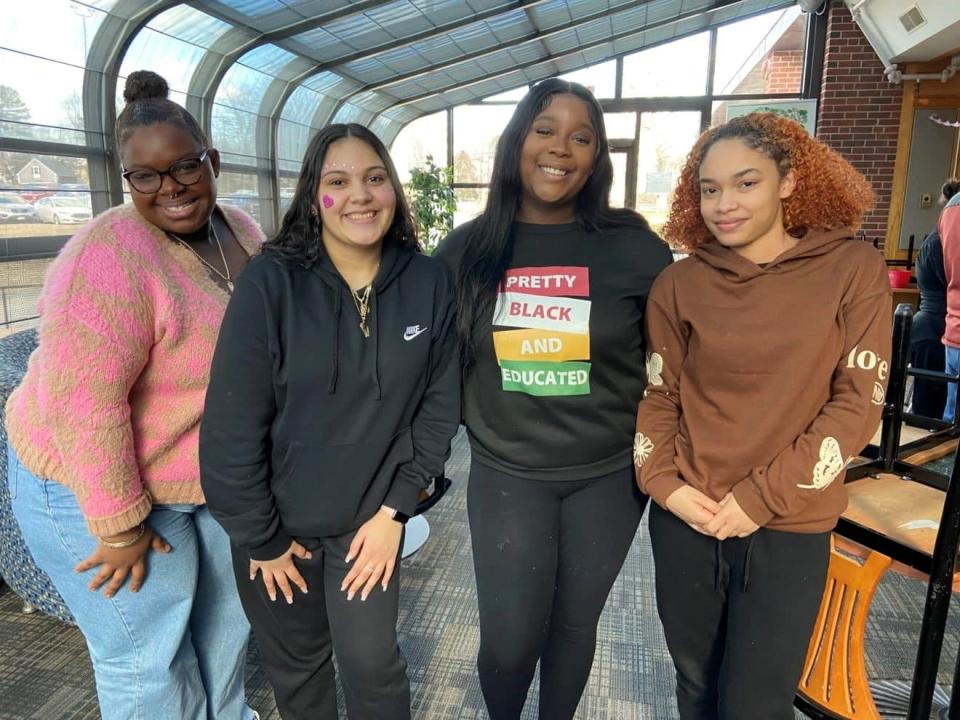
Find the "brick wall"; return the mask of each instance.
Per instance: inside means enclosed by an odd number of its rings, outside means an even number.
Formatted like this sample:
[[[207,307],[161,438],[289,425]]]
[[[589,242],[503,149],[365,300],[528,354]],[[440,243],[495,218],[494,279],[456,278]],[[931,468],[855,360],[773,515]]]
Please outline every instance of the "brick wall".
[[[877,198],[876,207],[868,214],[863,227],[868,238],[878,237],[883,247],[889,213],[902,97],[902,86],[888,83],[882,72],[883,66],[841,0],[831,0],[817,130],[818,137],[839,152],[872,182]]]
[[[773,51],[767,58],[764,64],[765,87],[763,91],[769,93],[795,93],[800,90],[802,81],[803,59],[803,50],[790,50],[788,51]]]

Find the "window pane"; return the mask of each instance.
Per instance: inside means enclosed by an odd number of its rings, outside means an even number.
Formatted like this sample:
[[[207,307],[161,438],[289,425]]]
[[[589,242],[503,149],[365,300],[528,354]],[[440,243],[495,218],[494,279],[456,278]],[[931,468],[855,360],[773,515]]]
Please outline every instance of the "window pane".
[[[294,161],[298,163],[302,161],[312,132],[311,128],[305,125],[281,119],[278,124],[278,159]]]
[[[260,224],[261,218],[261,213],[258,178],[253,174],[224,171],[220,175],[217,182],[218,196],[218,203],[238,207],[250,215]],[[264,198],[263,202],[269,202],[269,198]]]
[[[785,116],[799,122],[807,127],[809,132],[814,133],[815,114],[812,100],[778,98],[765,100],[761,99],[717,101],[713,103],[711,117],[711,126],[722,124],[731,118],[755,112],[771,112]]]
[[[118,90],[121,94],[124,82],[131,72],[145,69],[157,72],[164,77],[172,91],[187,93],[193,73],[206,51],[202,48],[148,28],[137,33],[124,57],[119,74]]]
[[[445,111],[421,117],[411,122],[400,131],[391,148],[391,156],[395,164],[401,184],[409,182],[411,169],[424,163],[427,155],[431,155],[435,163],[441,167],[447,164],[447,115]]]
[[[604,122],[608,139],[626,139],[631,141],[635,138],[636,130],[636,113],[632,112],[623,112],[619,113],[604,113]]]
[[[206,48],[212,47],[220,37],[231,29],[233,25],[203,12],[183,4],[179,5],[163,12],[151,20],[147,27],[191,44]]]
[[[223,159],[228,162],[255,166],[257,153],[256,141],[257,115],[230,107],[214,103],[211,120],[212,134],[212,144],[223,153],[228,156]]]
[[[3,69],[3,78],[0,82],[0,136],[39,140],[79,145],[85,144],[85,134],[74,128],[83,128],[83,111],[80,93],[83,82],[83,69],[10,51],[0,49],[0,65]]]
[[[687,155],[700,133],[700,112],[658,112],[660,113],[641,113],[638,160],[636,210],[645,216],[655,231],[659,232],[668,214],[671,197]]]
[[[491,175],[497,142],[503,129],[514,111],[515,106],[492,106],[466,105],[454,108],[454,181],[488,183]]]
[[[614,152],[609,155],[613,165],[613,180],[609,196],[609,200],[611,207],[621,208],[626,206],[625,200],[626,194],[627,153],[623,152]]]
[[[90,220],[92,215],[92,193],[89,188],[87,160],[81,158],[25,153],[0,152],[0,238],[14,238],[68,236],[73,234],[78,226]],[[29,254],[32,250],[26,245],[17,254]],[[101,192],[98,199],[106,203],[106,193]],[[32,252],[47,252],[50,248],[38,248]]]
[[[234,63],[227,72],[217,92],[215,103],[255,113],[273,78],[266,74],[262,73],[240,64]]]
[[[32,54],[81,67],[85,65],[87,51],[106,13],[83,3],[70,0],[45,0],[41,3],[31,2],[16,2],[9,0],[3,3],[3,19],[0,23],[0,47]],[[34,79],[41,85],[47,86],[47,80]],[[5,76],[9,76],[10,69],[5,66]]]
[[[560,78],[584,85],[598,98],[614,98],[616,83],[616,61],[608,61],[561,75]]]
[[[497,102],[510,101],[515,102],[520,100],[525,96],[529,89],[526,85],[514,89],[483,98],[483,102]]]
[[[483,211],[485,207],[489,193],[488,189],[484,188],[455,188],[455,194],[457,205],[454,215],[454,228],[468,221],[473,219]]]
[[[704,94],[706,89],[709,37],[706,32],[649,49],[624,57],[623,86],[623,97],[648,97],[695,96]]]
[[[805,23],[799,7],[793,7],[780,11],[766,14],[721,27],[717,31],[717,50],[713,92],[718,95],[737,94],[796,93],[801,89],[805,35]]]
[[[295,191],[298,178],[296,175],[290,175],[283,173],[279,177],[280,211],[282,217],[289,208],[291,202]]]

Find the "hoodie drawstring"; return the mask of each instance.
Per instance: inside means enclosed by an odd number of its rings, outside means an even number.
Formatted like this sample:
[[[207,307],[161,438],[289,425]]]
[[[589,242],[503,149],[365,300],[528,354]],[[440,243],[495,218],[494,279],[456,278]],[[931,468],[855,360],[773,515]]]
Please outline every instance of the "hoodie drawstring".
[[[373,306],[372,311],[374,315],[374,379],[376,395],[377,400],[382,400],[380,378],[379,357],[379,331],[380,327],[379,310],[379,303],[374,287],[373,300]]]
[[[716,565],[714,590],[720,592],[723,588],[723,566],[722,545],[722,541],[716,539],[715,544],[715,555]]]
[[[335,394],[338,377],[339,341],[339,327],[341,315],[342,301],[342,290],[338,287],[334,289],[334,307],[333,336],[331,362],[331,371],[328,386],[328,394]]]
[[[752,553],[757,532],[756,531],[749,536],[744,562],[742,590],[746,594],[748,587],[751,563]]]
[[[723,541],[715,540],[715,580],[714,589],[717,591],[722,591],[725,585],[724,560],[722,551]],[[748,537],[744,559],[743,570],[742,590],[744,593],[748,590],[753,550],[754,548],[754,543],[757,533],[755,532]]]

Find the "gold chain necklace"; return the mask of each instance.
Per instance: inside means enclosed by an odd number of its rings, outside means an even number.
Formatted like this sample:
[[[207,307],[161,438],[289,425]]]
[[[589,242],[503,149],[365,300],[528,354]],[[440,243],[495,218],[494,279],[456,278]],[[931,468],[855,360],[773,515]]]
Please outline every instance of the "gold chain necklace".
[[[234,285],[222,245],[214,225],[212,217],[209,222],[210,231],[217,246],[224,266],[225,274],[218,269],[201,256],[190,244],[175,234],[169,231],[165,231],[167,235],[185,247],[211,271],[224,281],[230,294],[234,292]]]
[[[361,290],[352,290],[351,293],[360,318],[359,326],[365,338],[369,338],[370,334],[367,322],[369,311],[369,303],[373,282]]]

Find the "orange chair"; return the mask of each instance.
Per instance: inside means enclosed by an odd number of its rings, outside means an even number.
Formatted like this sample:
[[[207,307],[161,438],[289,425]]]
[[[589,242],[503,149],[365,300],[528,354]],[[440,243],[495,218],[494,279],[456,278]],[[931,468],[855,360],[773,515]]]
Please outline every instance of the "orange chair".
[[[864,636],[870,604],[881,578],[893,562],[890,558],[877,552],[870,552],[863,564],[838,551],[831,539],[831,555],[824,595],[812,635],[798,689],[801,698],[830,717],[858,720],[881,720],[869,687],[864,659]]]

